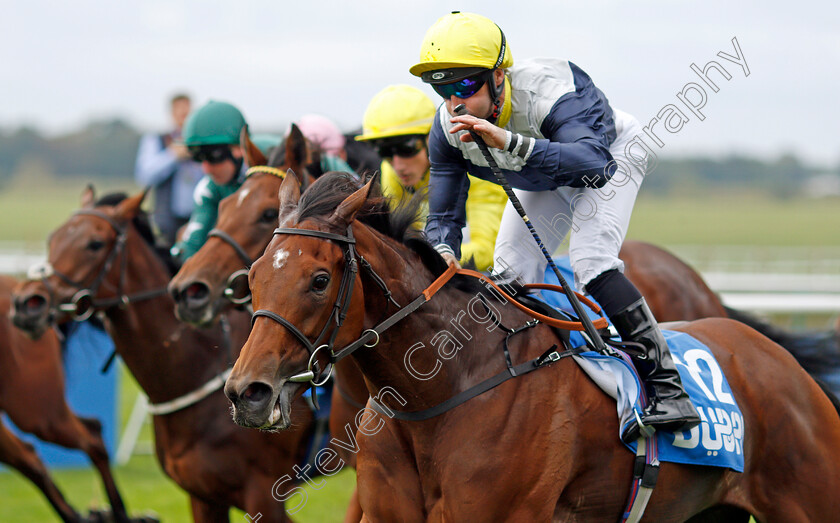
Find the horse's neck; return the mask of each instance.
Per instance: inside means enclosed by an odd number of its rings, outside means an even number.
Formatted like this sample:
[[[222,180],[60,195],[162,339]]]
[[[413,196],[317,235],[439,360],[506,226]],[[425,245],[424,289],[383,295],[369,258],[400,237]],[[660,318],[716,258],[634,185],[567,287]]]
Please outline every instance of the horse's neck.
[[[438,404],[474,384],[476,376],[489,376],[496,373],[503,357],[494,353],[482,357],[475,349],[481,348],[491,353],[493,347],[500,347],[503,339],[498,328],[492,333],[470,321],[467,311],[470,295],[445,285],[432,299],[382,335],[378,346],[354,352],[357,362],[372,386],[370,392],[374,397],[387,386],[408,402],[404,405],[391,401],[385,401],[394,409],[407,411],[422,410]],[[379,275],[385,280],[398,303],[404,306],[417,298],[434,279],[430,272],[407,247],[375,238],[380,244],[371,244],[370,230],[356,238],[361,252],[377,252],[377,256],[365,256]],[[387,308],[380,288],[365,278],[365,328],[371,328],[397,310],[392,306]],[[403,259],[405,263],[392,263],[396,259]]]
[[[166,401],[195,389],[224,368],[226,353],[218,348],[224,344],[217,327],[211,332],[202,332],[177,320],[174,314],[174,302],[167,292],[160,296],[129,304],[126,308],[112,307],[106,313],[109,320],[109,331],[118,352],[152,402]],[[166,270],[151,248],[136,236],[128,243],[125,253],[129,258],[127,262],[124,293],[129,296],[152,290],[165,288],[169,278]]]
[[[19,372],[24,363],[23,357],[24,355],[20,350],[22,345],[17,338],[22,338],[21,331],[16,331],[7,316],[0,315],[0,371],[6,373]],[[0,377],[0,391],[8,380]],[[7,302],[0,301],[0,305],[6,305]],[[50,333],[44,333],[45,336]]]

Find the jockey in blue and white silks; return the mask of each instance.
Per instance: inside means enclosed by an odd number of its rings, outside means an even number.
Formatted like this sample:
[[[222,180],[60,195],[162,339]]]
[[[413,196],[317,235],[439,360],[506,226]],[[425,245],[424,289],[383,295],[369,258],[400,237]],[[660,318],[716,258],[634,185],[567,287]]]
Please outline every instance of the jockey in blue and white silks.
[[[698,414],[685,393],[662,334],[639,291],[626,279],[618,254],[627,230],[636,196],[644,177],[647,160],[630,155],[631,142],[643,130],[635,118],[614,108],[583,70],[569,61],[554,59],[530,59],[514,65],[511,51],[499,26],[481,15],[454,12],[439,19],[427,32],[420,53],[421,61],[410,69],[444,98],[430,132],[429,147],[431,165],[427,238],[448,262],[457,264],[465,215],[464,204],[469,186],[467,174],[496,183],[496,179],[483,155],[468,133],[471,129],[482,137],[551,254],[570,233],[570,256],[576,282],[600,303],[624,340],[643,343],[648,357],[638,363],[651,400],[642,417],[642,425],[667,430],[686,430],[700,422]],[[508,201],[496,240],[494,262],[497,273],[506,268],[527,283],[542,282],[547,262],[517,212]],[[638,438],[642,428],[634,422],[622,437],[629,441]],[[454,107],[465,103],[468,114],[454,117]]]

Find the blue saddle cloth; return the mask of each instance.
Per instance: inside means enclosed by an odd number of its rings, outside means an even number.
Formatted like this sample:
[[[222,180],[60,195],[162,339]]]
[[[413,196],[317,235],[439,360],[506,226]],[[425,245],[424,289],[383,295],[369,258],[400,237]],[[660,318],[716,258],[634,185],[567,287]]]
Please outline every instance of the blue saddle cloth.
[[[687,432],[656,432],[660,460],[677,463],[724,467],[740,472],[744,470],[743,440],[745,432],[744,419],[725,377],[711,351],[702,343],[685,333],[662,330],[684,386],[701,418],[701,424]],[[640,395],[643,390],[637,374],[630,364],[618,358],[587,351],[575,357],[576,361],[605,392],[616,400],[621,432],[634,416],[634,411],[641,413]],[[549,304],[568,313],[574,314],[573,309],[563,293],[543,292],[542,297]],[[554,260],[564,277],[574,288],[574,280],[568,257]],[[585,340],[578,332],[571,332],[571,344],[576,347],[585,346]],[[545,283],[560,284],[551,269],[546,268]],[[590,312],[591,319],[598,319],[598,314]],[[635,452],[636,443],[627,446]]]

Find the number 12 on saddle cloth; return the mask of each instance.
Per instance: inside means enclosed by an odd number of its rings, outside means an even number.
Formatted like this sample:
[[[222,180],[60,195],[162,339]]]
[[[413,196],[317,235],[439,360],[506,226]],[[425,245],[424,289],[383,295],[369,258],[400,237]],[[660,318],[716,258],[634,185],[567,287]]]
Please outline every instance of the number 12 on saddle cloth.
[[[743,440],[745,435],[744,418],[731,392],[728,382],[711,351],[699,341],[685,333],[662,330],[684,386],[701,418],[701,424],[686,432],[656,432],[660,461],[722,467],[740,472],[744,470]],[[594,382],[617,402],[620,432],[635,415],[634,410],[640,413],[639,395],[642,390],[637,374],[621,359],[588,351],[573,357]],[[543,292],[542,297],[546,303],[573,315],[572,309],[563,293]],[[568,282],[575,281],[567,258],[554,260]],[[585,346],[585,341],[579,332],[571,331],[570,340],[573,347]],[[544,283],[558,284],[553,271],[547,268]],[[636,442],[625,446],[636,452]]]

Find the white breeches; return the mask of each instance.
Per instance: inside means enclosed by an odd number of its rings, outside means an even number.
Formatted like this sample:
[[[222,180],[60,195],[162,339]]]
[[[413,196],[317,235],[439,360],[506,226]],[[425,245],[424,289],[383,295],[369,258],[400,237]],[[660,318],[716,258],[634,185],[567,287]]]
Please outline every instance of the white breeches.
[[[616,269],[623,271],[625,265],[617,256],[626,235],[638,190],[644,178],[647,160],[634,151],[625,150],[631,140],[643,131],[636,118],[615,110],[617,138],[609,149],[617,165],[617,170],[609,182],[600,189],[585,187],[579,188],[561,187],[551,191],[533,192],[514,189],[526,213],[550,254],[554,254],[571,231],[569,246],[570,259],[578,289],[583,289],[587,283],[605,271]],[[504,211],[494,250],[494,268],[498,273],[507,268],[513,269],[525,283],[543,282],[547,262],[522,220],[509,201]]]

